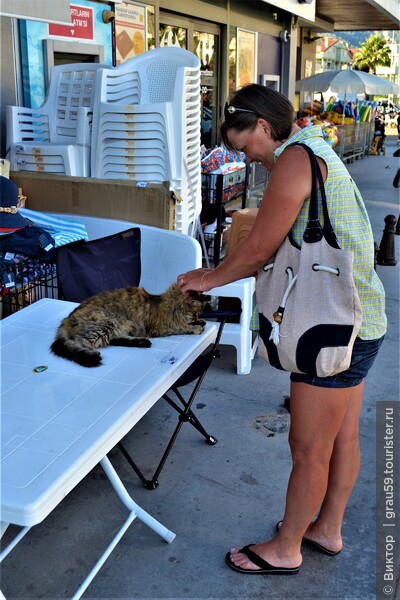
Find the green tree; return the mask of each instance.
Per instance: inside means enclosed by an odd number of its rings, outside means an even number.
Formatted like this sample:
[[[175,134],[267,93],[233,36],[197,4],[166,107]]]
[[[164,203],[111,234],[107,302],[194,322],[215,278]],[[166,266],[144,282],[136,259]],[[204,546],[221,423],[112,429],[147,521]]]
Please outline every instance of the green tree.
[[[391,63],[391,53],[390,48],[386,43],[383,37],[378,34],[374,34],[368,38],[365,42],[361,44],[361,50],[356,53],[353,64],[360,70],[363,70],[375,74],[377,65],[378,66],[390,67]]]

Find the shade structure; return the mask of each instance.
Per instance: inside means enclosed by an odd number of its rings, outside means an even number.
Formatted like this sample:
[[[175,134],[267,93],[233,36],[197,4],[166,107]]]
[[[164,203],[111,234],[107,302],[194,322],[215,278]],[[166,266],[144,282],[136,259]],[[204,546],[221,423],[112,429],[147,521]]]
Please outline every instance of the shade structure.
[[[347,69],[345,70],[326,71],[296,82],[296,91],[322,92],[329,90],[334,93],[345,94],[386,95],[391,94],[400,94],[400,86],[381,77],[361,71]]]

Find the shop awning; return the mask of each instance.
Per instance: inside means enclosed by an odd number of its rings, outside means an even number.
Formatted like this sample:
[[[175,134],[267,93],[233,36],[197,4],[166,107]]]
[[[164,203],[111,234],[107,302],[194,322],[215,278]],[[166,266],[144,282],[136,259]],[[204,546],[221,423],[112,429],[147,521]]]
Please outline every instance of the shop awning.
[[[28,20],[42,21],[44,22],[71,25],[71,21],[70,4],[69,0],[0,0],[0,16],[4,16]]]
[[[262,0],[265,2],[278,8],[286,11],[300,17],[311,21],[315,21],[316,4],[316,0]]]
[[[326,21],[331,22],[335,31],[370,30],[399,30],[400,6],[399,0],[350,0],[317,0],[316,7],[316,16]]]

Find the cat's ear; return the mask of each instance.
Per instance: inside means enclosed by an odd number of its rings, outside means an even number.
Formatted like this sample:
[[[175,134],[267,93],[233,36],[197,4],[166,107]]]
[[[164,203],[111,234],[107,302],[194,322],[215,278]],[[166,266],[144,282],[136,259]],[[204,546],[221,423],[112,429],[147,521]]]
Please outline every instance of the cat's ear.
[[[188,301],[192,301],[203,302],[203,296],[201,292],[190,290],[187,295],[186,298]]]
[[[209,295],[204,294],[200,292],[194,292],[190,291],[189,294],[192,295],[193,300],[195,300],[202,303],[206,303],[211,301],[211,296]]]

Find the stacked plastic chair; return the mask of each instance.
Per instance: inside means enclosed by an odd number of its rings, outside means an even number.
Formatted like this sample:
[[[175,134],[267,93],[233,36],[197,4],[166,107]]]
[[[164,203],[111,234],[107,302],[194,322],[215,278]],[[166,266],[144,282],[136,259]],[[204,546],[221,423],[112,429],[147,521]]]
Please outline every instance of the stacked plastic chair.
[[[94,95],[95,74],[105,66],[93,63],[78,63],[52,67],[49,89],[44,104],[36,109],[14,106],[6,106],[7,140],[7,157],[10,161],[10,170],[15,171],[25,171],[51,173],[70,176],[90,177],[91,124]]]
[[[130,179],[138,182],[153,183],[169,182],[170,188],[183,200],[176,205],[175,230],[185,234],[194,235],[195,223],[201,211],[200,132],[200,63],[197,57],[189,51],[179,48],[166,47],[148,51],[114,68],[101,71],[97,74],[95,110],[93,116],[91,168],[92,177],[111,179]]]

